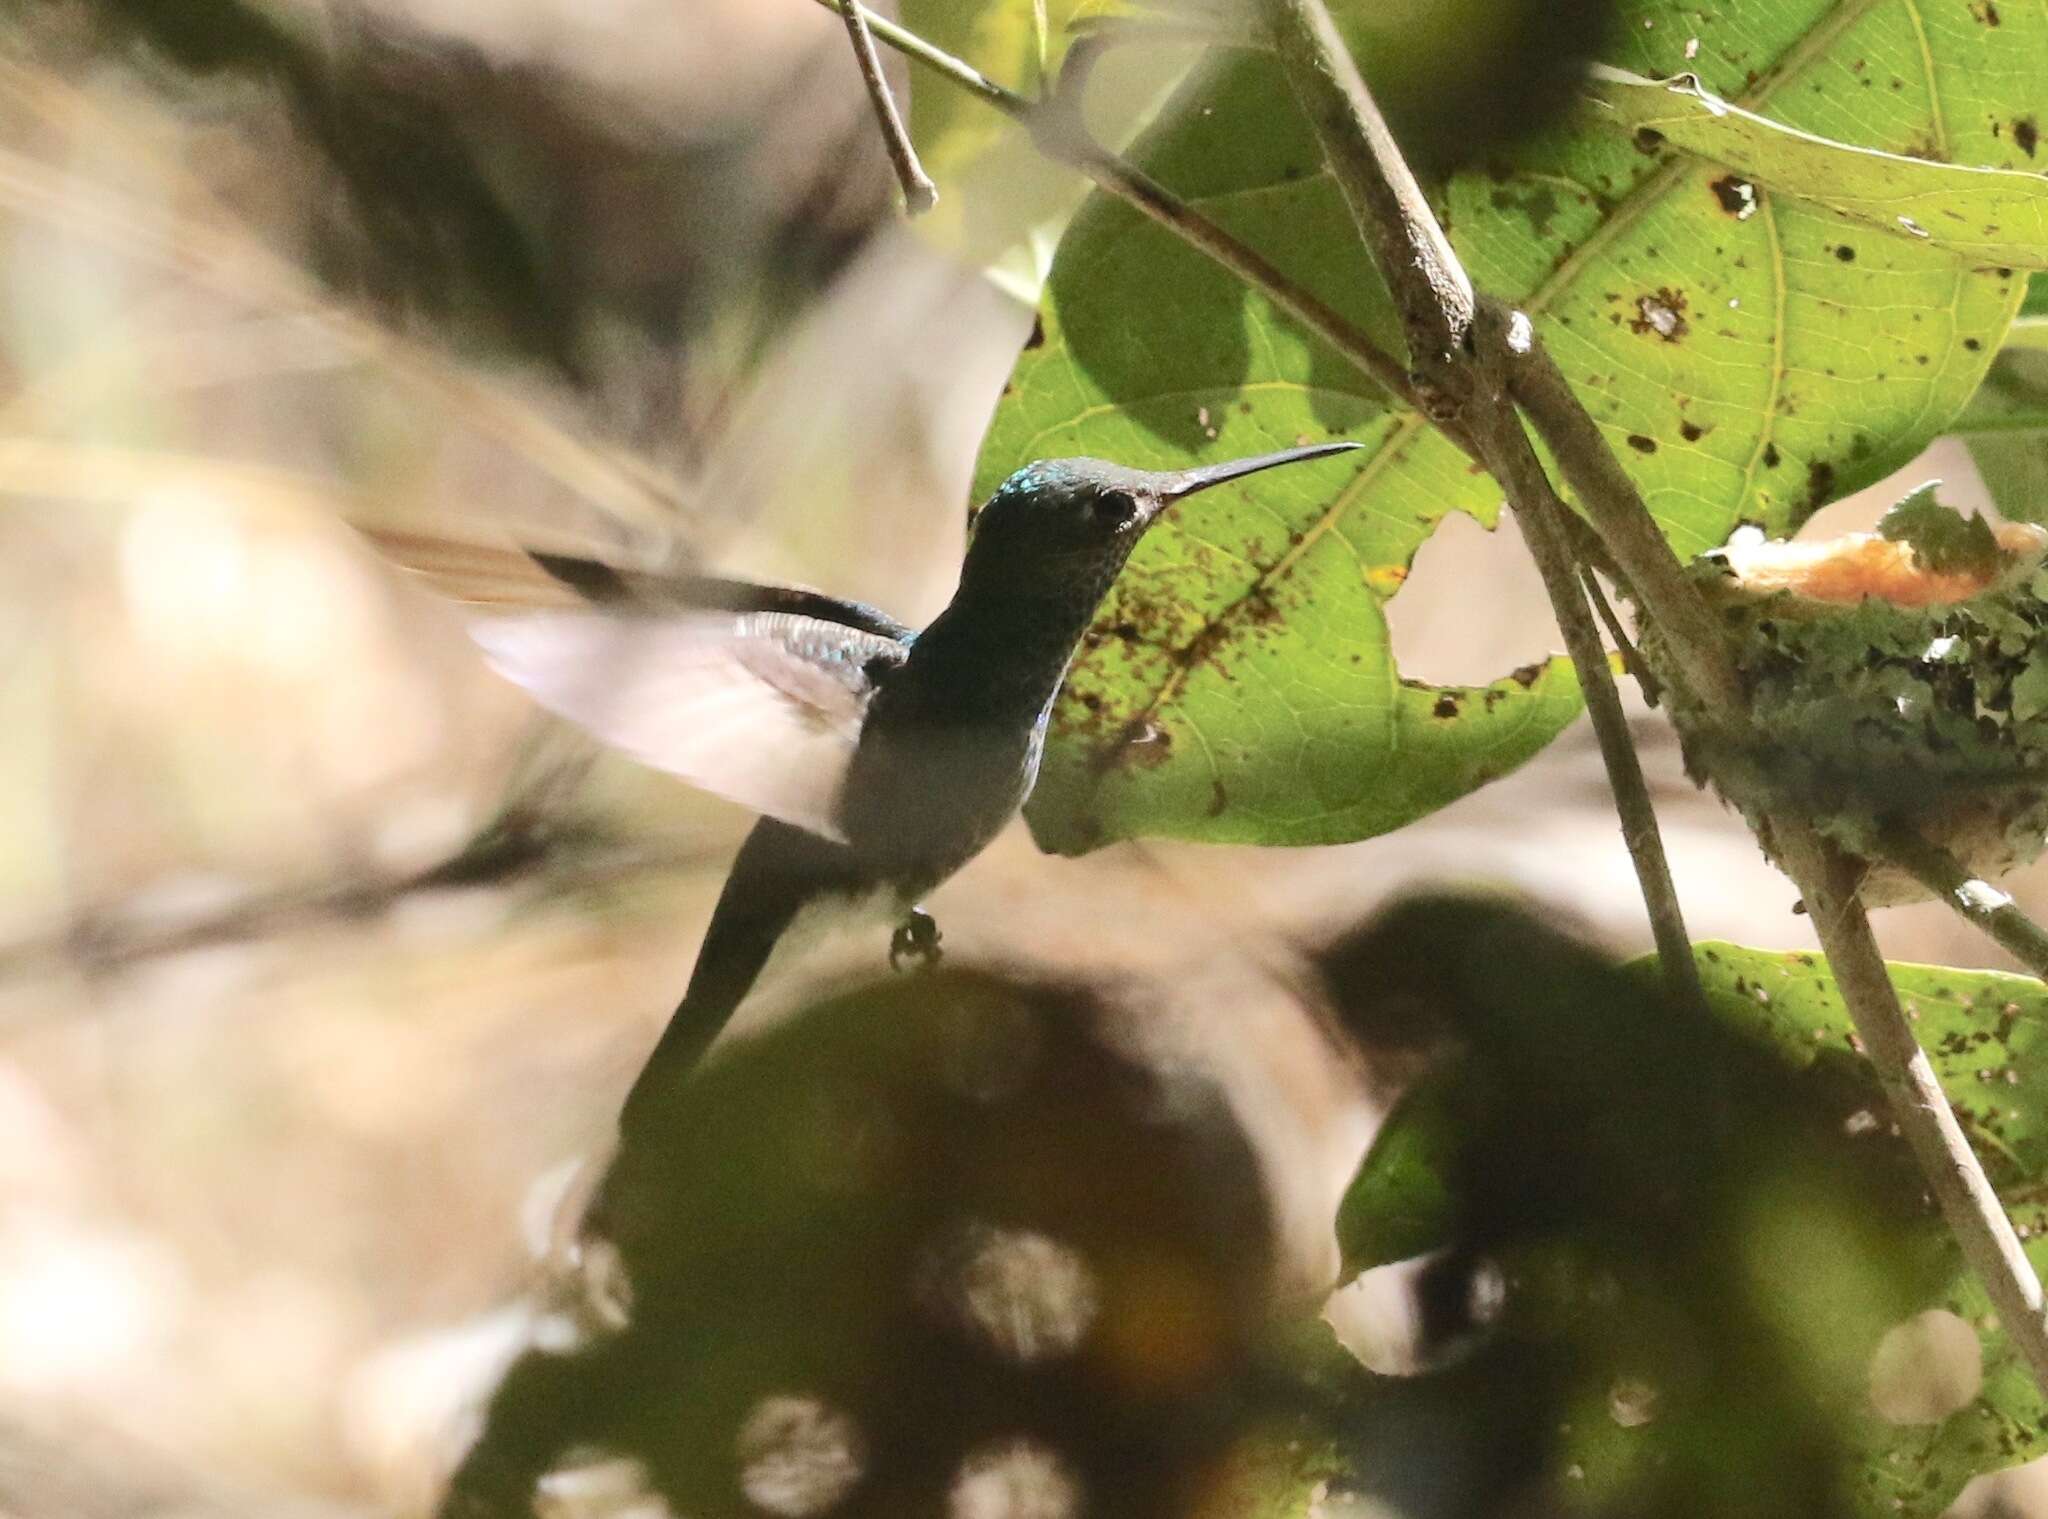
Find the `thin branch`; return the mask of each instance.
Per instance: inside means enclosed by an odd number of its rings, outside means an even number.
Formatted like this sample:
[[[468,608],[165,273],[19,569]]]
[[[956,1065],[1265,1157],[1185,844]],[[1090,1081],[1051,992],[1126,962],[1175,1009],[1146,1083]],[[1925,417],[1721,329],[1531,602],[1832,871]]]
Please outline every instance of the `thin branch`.
[[[1075,89],[1063,89],[1045,101],[1035,101],[994,82],[967,63],[879,16],[868,16],[874,37],[962,88],[1030,131],[1040,152],[1081,172],[1100,188],[1127,203],[1230,271],[1326,342],[1399,401],[1413,408],[1420,405],[1406,369],[1359,328],[1252,249],[1200,214],[1132,164],[1093,141],[1081,126]],[[843,14],[847,0],[816,0],[824,8]]]
[[[1912,829],[1896,823],[1880,829],[1876,840],[1882,859],[1906,871],[1954,911],[1972,923],[2038,977],[2048,982],[2048,931],[2023,912],[2008,895],[1967,870],[1951,851],[1929,842]]]
[[[866,17],[871,35],[913,60],[933,70],[1013,119],[1024,121],[1035,106],[1032,101],[987,78],[971,65],[937,47],[910,30],[871,12]],[[846,0],[817,0],[824,8],[844,15]]]
[[[1626,671],[1637,683],[1649,705],[1656,707],[1661,699],[1661,685],[1644,660],[1608,599],[1591,567],[1581,564],[1579,579],[1586,597],[1616,647]],[[1564,520],[1567,527],[1576,524],[1583,528],[1583,520],[1567,511]]]
[[[846,0],[840,11],[885,145],[905,198],[906,210],[913,217],[929,211],[937,204],[937,188],[922,168],[882,70],[866,10],[859,0]]]
[[[1607,773],[1626,848],[1639,881],[1666,989],[1676,1001],[1704,1014],[1707,1005],[1677,891],[1625,711],[1562,528],[1569,511],[1556,494],[1505,397],[1496,404],[1483,404],[1467,412],[1466,423],[1513,504],[1576,670]]]
[[[2041,1284],[1962,1130],[1898,1000],[1857,893],[1862,868],[1802,819],[1773,818],[1773,839],[1789,873],[1799,885],[1829,965],[1867,1055],[1884,1088],[1893,1114],[1970,1266],[1983,1283],[2004,1328],[2042,1386],[2048,1387],[2048,1320]]]

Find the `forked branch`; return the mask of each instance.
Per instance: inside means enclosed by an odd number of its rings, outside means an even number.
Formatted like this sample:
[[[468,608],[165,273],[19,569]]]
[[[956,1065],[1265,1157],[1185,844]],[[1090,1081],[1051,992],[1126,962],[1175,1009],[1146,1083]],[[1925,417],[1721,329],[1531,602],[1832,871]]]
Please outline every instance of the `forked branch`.
[[[922,168],[882,69],[866,9],[860,0],[844,0],[840,11],[886,148],[904,195],[908,214],[914,217],[930,210],[937,204],[937,188]]]
[[[1569,516],[1523,431],[1505,380],[1508,368],[1534,341],[1527,318],[1481,302],[1348,53],[1322,0],[1264,0],[1264,15],[1290,79],[1320,141],[1357,227],[1393,295],[1417,369],[1418,386],[1439,426],[1454,426],[1514,505],[1581,682],[1657,945],[1661,971],[1674,998],[1703,1007],[1704,997],[1654,812],[1607,657],[1579,581],[1564,523]]]
[[[1522,511],[1532,548],[1555,543],[1563,536],[1546,516],[1549,484],[1529,447],[1510,397],[1520,400],[1618,564],[1631,580],[1645,614],[1660,622],[1692,693],[1717,718],[1739,732],[1749,721],[1732,661],[1702,598],[1687,580],[1633,483],[1524,318],[1478,303],[1485,320],[1471,324],[1471,291],[1428,205],[1408,173],[1321,0],[1262,0],[1263,10],[1296,90],[1401,312],[1428,391],[1447,398],[1480,457]],[[2040,1385],[2048,1391],[2048,1325],[2041,1285],[1903,1014],[1858,897],[1858,869],[1802,816],[1783,812],[1767,819],[1781,859],[1802,893],[1862,1042],[1938,1205]],[[1574,580],[1569,597],[1552,592],[1562,626],[1586,616]],[[1656,871],[1639,865],[1647,902],[1657,909]],[[1609,768],[1619,796],[1630,762]],[[1597,679],[1582,660],[1590,701]]]
[[[1129,162],[1095,142],[1081,127],[1077,95],[1087,73],[1087,63],[1047,100],[1033,100],[990,80],[970,65],[899,26],[872,15],[867,18],[874,36],[1026,128],[1043,154],[1070,167],[1220,264],[1329,344],[1396,399],[1412,407],[1418,404],[1407,370],[1359,328],[1256,251],[1202,215]],[[816,0],[821,6],[844,15],[846,0]]]

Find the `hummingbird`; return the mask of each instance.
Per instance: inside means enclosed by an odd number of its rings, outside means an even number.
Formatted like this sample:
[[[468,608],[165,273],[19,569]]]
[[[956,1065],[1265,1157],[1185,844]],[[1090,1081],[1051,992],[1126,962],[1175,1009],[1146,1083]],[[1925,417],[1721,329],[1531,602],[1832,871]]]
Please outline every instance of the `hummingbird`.
[[[981,851],[1022,808],[1037,778],[1052,707],[1086,630],[1138,541],[1180,499],[1265,470],[1358,448],[1334,441],[1177,471],[1143,471],[1088,457],[1036,461],[1016,471],[970,516],[970,536],[957,589],[948,606],[920,632],[871,607],[810,590],[693,576],[637,576],[589,558],[527,550],[530,560],[581,603],[575,608],[473,618],[468,629],[490,665],[542,705],[614,749],[763,814],[742,845],[718,900],[684,995],[626,1099],[619,1124],[630,1139],[663,1094],[689,1074],[753,987],[780,941],[815,907],[873,904],[899,923],[890,956],[936,957],[938,927],[916,904]]]

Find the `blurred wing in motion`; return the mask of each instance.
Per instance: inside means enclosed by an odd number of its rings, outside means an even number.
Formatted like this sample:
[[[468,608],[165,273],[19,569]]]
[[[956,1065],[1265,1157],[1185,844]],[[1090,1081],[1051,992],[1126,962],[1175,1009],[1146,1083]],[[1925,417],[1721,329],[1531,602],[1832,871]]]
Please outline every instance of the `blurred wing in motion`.
[[[645,765],[680,776],[707,791],[833,840],[844,841],[837,819],[837,799],[875,684],[901,663],[908,651],[905,642],[846,623],[779,611],[692,611],[659,615],[618,615],[592,611],[542,611],[474,619],[469,630],[494,669],[555,713]]]
[[[418,578],[440,597],[469,607],[538,609],[598,605],[642,611],[783,612],[837,624],[891,640],[907,640],[914,630],[876,608],[804,587],[760,584],[671,569],[638,569],[620,566],[613,551],[601,559],[582,552],[558,552],[513,544],[501,527],[486,523],[435,521],[432,531],[420,532],[355,523],[356,529],[388,561]]]

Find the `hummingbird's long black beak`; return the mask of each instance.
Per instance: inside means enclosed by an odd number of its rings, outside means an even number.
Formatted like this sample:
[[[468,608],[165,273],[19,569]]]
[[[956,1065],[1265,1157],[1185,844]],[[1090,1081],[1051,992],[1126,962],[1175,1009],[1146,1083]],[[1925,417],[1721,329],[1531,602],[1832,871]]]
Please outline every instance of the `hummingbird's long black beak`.
[[[1163,506],[1193,494],[1258,472],[1290,463],[1319,458],[1363,447],[1355,442],[1341,441],[1294,448],[1191,469],[1163,474],[1156,494]]]

